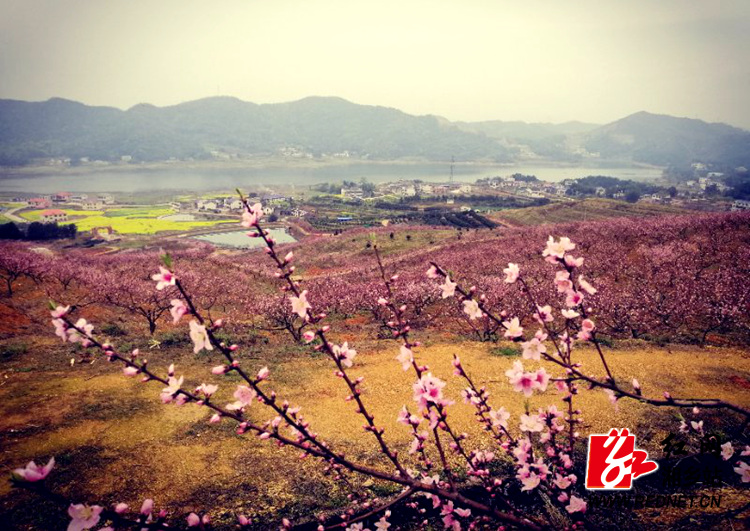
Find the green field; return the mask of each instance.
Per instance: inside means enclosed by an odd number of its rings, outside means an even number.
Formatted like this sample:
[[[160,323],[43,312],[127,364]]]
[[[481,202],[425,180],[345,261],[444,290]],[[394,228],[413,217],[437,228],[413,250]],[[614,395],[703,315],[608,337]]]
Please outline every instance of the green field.
[[[169,207],[155,206],[149,207],[119,208],[95,211],[87,211],[72,209],[60,209],[69,215],[69,223],[75,223],[80,231],[87,231],[95,227],[110,226],[117,232],[121,234],[153,234],[164,231],[184,231],[213,226],[220,224],[236,222],[232,219],[211,221],[174,221],[161,219],[157,217],[174,213]],[[29,210],[27,211],[19,212],[19,216],[30,221],[39,221],[42,210]]]

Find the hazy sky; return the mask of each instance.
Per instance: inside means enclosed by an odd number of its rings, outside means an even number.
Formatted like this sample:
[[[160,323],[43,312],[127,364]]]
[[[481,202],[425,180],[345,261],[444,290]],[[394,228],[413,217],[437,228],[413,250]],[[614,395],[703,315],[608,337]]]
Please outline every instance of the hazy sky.
[[[161,106],[214,95],[228,95],[259,103],[289,101],[312,95],[337,95],[358,103],[395,107],[411,114],[437,114],[453,120],[587,121],[603,124],[640,110],[725,122],[750,129],[750,0],[375,0],[204,0],[0,0],[0,98],[43,100],[56,95],[90,104],[127,108],[142,101]]]

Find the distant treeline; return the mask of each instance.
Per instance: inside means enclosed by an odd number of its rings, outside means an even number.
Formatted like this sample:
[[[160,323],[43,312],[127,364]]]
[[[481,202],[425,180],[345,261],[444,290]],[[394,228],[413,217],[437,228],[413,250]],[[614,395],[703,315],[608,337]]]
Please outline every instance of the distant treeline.
[[[56,223],[49,223],[33,222],[26,226],[24,230],[14,223],[11,222],[0,225],[0,239],[7,240],[44,240],[67,239],[74,239],[77,234],[77,228],[76,224],[59,225]]]
[[[501,196],[487,194],[485,195],[463,195],[456,198],[460,203],[470,203],[474,206],[479,206],[501,208],[521,208],[535,206],[543,206],[551,202],[546,198],[528,198]],[[439,201],[444,202],[450,198],[454,198],[454,196],[432,196],[427,198],[416,195],[402,198],[397,202],[378,201],[373,204],[376,208],[396,210],[413,210],[417,207],[411,206],[411,204],[423,201]]]
[[[432,210],[430,209],[418,216],[410,217],[410,219],[429,225],[436,225],[453,226],[459,228],[471,229],[486,228],[494,228],[499,225],[474,211],[457,212],[441,210]]]
[[[589,176],[577,179],[568,188],[567,195],[571,196],[596,195],[597,188],[605,188],[604,196],[611,197],[615,194],[620,192],[625,194],[625,200],[631,202],[636,202],[641,196],[651,194],[665,192],[664,188],[650,184],[629,180],[625,180],[613,177],[597,175],[599,176]]]

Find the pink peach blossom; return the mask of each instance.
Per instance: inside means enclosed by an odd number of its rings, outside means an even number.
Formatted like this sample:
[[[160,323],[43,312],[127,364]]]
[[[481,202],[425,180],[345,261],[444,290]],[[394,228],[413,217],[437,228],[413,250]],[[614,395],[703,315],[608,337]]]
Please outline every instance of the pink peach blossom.
[[[88,530],[94,527],[100,520],[100,513],[102,512],[103,508],[97,505],[91,506],[80,504],[71,504],[68,509],[68,514],[72,519],[67,528],[67,531],[79,531]]]
[[[170,313],[173,318],[173,324],[177,324],[183,316],[187,313],[188,309],[181,299],[174,299],[170,301],[171,306]]]
[[[507,269],[506,267],[503,271],[507,277],[504,280],[505,283],[515,283],[519,276],[520,270],[518,264],[513,263],[509,263]]]
[[[197,353],[204,349],[208,351],[213,351],[213,346],[210,340],[205,326],[192,319],[189,324],[190,328],[189,335],[194,344],[194,353]]]
[[[161,266],[159,266],[160,273],[152,275],[152,280],[157,281],[156,289],[160,291],[169,286],[174,286],[176,282],[176,276],[172,272],[165,268]]]
[[[29,482],[35,482],[43,480],[48,476],[55,464],[55,460],[52,456],[45,466],[39,466],[32,460],[23,468],[14,469],[12,473],[16,478]]]

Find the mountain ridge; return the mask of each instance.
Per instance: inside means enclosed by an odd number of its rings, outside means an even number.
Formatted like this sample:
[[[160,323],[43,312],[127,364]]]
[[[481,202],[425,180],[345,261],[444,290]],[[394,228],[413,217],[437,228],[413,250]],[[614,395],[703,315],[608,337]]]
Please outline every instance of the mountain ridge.
[[[21,165],[48,158],[115,160],[152,161],[175,159],[201,159],[221,157],[270,156],[316,157],[337,155],[376,160],[418,159],[429,160],[479,160],[501,162],[531,158],[573,162],[587,157],[663,165],[685,165],[698,160],[710,163],[750,165],[750,132],[730,125],[640,111],[604,125],[573,121],[558,124],[494,120],[474,122],[453,122],[437,115],[411,115],[393,107],[358,104],[336,96],[311,96],[291,102],[256,104],[231,96],[214,96],[162,107],[143,102],[124,110],[106,106],[92,106],[60,97],[41,102],[0,99],[0,165]]]

